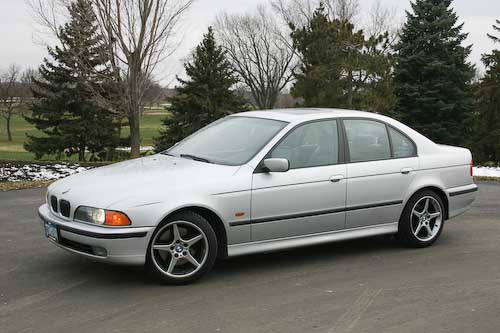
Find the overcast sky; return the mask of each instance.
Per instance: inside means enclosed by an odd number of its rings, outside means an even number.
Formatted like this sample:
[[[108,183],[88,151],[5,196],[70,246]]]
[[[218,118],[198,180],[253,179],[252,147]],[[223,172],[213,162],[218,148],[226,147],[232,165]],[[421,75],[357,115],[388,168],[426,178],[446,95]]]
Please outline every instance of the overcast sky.
[[[39,39],[36,33],[36,26],[31,16],[30,11],[24,0],[0,0],[0,68],[4,69],[11,63],[16,63],[24,67],[37,67],[47,53],[45,47],[35,41]],[[158,77],[164,84],[175,85],[175,81],[172,80],[173,74],[181,72],[182,66],[182,60],[186,58],[199,41],[209,25],[213,23],[216,15],[224,11],[240,13],[253,10],[257,4],[267,2],[263,0],[196,0],[191,9],[186,16],[183,25],[184,36],[182,45],[174,55],[162,65],[158,73]],[[482,53],[489,52],[494,46],[485,34],[492,31],[491,27],[495,20],[500,18],[500,0],[455,0],[453,5],[457,12],[461,21],[465,23],[464,30],[469,33],[468,44],[473,44],[473,50],[470,60],[474,63],[479,64]],[[383,5],[395,9],[400,20],[404,20],[404,11],[409,8],[409,0],[381,0]],[[360,0],[361,10],[367,12],[376,0]]]

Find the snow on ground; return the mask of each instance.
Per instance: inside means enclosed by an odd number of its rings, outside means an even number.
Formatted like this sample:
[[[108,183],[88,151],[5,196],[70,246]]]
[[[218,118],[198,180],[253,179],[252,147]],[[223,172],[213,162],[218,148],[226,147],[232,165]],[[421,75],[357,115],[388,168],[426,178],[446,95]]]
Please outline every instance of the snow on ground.
[[[499,177],[500,179],[500,167],[485,167],[479,166],[473,168],[473,174],[474,176],[493,177]]]
[[[149,151],[153,151],[155,147],[151,146],[140,146],[140,151],[142,152]],[[119,151],[123,151],[130,152],[131,150],[131,148],[129,147],[119,147],[115,149]]]
[[[31,181],[54,180],[60,179],[76,173],[84,171],[90,168],[81,166],[78,164],[52,164],[48,165],[30,164],[19,166],[7,163],[0,165],[0,182],[6,181],[8,182]]]

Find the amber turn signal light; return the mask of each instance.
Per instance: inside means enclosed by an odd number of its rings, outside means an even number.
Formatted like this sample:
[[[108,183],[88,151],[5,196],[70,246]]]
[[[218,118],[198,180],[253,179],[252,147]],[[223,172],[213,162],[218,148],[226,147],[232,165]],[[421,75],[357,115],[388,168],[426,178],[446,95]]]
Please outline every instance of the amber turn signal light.
[[[105,214],[105,223],[103,224],[110,226],[127,226],[131,225],[131,222],[129,218],[123,213],[115,211],[106,211]]]

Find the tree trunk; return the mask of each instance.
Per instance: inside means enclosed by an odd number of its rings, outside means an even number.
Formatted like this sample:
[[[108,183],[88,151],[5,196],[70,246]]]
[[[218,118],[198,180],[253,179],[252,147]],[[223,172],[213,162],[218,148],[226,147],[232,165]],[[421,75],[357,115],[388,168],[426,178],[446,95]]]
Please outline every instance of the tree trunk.
[[[268,102],[267,108],[270,109],[274,109],[276,105],[278,99],[279,91],[272,91],[269,96],[268,99],[267,104]]]
[[[129,92],[128,117],[129,121],[130,135],[131,158],[136,158],[140,157],[140,127],[141,105],[139,87],[139,77],[141,74],[141,67],[136,54],[132,54],[129,59],[129,71],[130,73],[127,81]]]
[[[347,103],[347,107],[350,109],[352,109],[353,103],[353,74],[351,70],[349,70],[348,77],[348,90]]]
[[[11,141],[12,141],[11,127],[10,126],[11,116],[9,115],[6,119],[7,133],[9,143]]]
[[[130,134],[131,158],[136,158],[140,157],[140,114],[139,110],[131,110],[128,117],[129,121]]]
[[[78,158],[80,162],[85,161],[85,145],[86,147],[85,143],[83,143],[80,145],[79,152],[79,156]]]

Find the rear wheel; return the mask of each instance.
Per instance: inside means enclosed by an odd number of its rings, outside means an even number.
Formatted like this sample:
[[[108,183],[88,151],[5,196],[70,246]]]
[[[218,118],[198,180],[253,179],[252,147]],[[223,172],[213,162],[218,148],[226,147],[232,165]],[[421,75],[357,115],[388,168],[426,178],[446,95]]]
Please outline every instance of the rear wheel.
[[[398,237],[406,245],[419,248],[429,246],[438,239],[442,231],[444,219],[444,206],[442,200],[435,192],[428,190],[424,190],[414,195],[408,202],[404,210],[399,223]]]
[[[156,277],[165,282],[173,284],[185,284],[193,282],[209,271],[213,267],[217,254],[217,241],[215,233],[209,223],[201,216],[193,212],[183,212],[173,216],[159,226],[152,237],[148,250],[146,264],[148,270]]]

